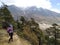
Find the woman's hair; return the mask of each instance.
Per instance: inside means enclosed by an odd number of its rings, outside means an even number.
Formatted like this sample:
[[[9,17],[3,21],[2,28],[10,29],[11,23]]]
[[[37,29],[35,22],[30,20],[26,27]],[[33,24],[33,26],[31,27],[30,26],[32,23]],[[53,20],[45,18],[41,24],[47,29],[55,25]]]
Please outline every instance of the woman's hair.
[[[7,27],[12,27],[10,25]]]

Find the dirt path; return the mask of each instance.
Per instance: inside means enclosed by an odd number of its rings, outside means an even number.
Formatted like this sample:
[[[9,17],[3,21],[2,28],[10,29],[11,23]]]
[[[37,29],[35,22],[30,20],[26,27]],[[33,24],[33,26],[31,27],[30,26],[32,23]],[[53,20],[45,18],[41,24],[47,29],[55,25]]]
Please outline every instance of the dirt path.
[[[13,42],[9,43],[8,44],[8,39],[9,39],[7,34],[5,30],[4,32],[2,29],[2,33],[0,30],[0,45],[31,45],[28,41],[18,37],[18,36],[15,32],[13,38]]]

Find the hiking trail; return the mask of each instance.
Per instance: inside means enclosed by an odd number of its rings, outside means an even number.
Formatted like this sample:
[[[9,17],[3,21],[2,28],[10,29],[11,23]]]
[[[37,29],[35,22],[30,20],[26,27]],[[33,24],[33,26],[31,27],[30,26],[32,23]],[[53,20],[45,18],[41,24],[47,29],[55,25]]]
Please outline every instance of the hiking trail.
[[[28,41],[21,38],[15,33],[14,32],[13,41],[14,42],[8,43],[9,36],[7,32],[6,31],[6,30],[1,29],[0,32],[0,45],[31,45]]]

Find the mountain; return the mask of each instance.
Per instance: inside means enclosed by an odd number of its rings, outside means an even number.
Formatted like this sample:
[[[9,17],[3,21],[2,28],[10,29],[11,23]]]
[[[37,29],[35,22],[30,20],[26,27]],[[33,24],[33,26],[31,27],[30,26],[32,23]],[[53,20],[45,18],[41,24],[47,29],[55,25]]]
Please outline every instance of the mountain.
[[[8,7],[8,8],[10,11],[15,20],[18,20],[16,19],[21,17],[19,16],[24,16],[28,18],[32,18],[31,17],[35,19],[37,22],[42,23],[60,23],[60,13],[58,13],[48,10],[49,9],[38,8],[34,6],[25,8],[21,8],[20,6],[20,8],[13,5],[9,6]]]

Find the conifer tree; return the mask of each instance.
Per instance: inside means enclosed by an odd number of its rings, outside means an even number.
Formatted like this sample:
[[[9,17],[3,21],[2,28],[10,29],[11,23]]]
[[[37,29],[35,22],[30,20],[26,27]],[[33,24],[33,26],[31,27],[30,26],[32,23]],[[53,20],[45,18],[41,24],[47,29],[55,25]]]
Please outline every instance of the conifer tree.
[[[4,4],[3,3],[3,7],[1,9],[1,13],[3,14],[1,14],[5,21],[8,22],[12,22],[13,20],[13,18],[10,11],[8,10],[8,6]]]

